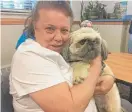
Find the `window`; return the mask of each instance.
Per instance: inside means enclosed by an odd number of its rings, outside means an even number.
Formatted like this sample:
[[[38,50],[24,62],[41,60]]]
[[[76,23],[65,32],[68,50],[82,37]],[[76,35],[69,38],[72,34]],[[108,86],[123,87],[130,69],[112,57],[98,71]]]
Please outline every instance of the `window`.
[[[36,0],[0,0],[0,7],[2,12],[28,12],[32,9],[36,2]]]

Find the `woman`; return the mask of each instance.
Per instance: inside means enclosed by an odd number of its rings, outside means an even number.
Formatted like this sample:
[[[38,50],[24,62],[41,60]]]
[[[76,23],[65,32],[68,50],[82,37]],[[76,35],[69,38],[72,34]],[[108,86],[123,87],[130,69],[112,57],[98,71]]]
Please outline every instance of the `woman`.
[[[97,112],[94,100],[90,98],[92,98],[93,94],[104,94],[108,92],[112,87],[115,79],[111,76],[103,76],[99,78],[99,76],[101,69],[101,56],[97,57],[91,64],[90,72],[88,78],[81,84],[74,86],[72,84],[72,70],[69,70],[70,66],[68,65],[60,54],[61,51],[64,45],[68,42],[69,38],[69,34],[73,18],[72,12],[70,7],[68,3],[64,1],[38,1],[29,18],[28,19],[25,30],[27,33],[27,40],[20,45],[15,53],[12,61],[12,65],[10,79],[10,92],[13,97],[13,104],[15,112]],[[32,39],[33,36],[36,39]]]

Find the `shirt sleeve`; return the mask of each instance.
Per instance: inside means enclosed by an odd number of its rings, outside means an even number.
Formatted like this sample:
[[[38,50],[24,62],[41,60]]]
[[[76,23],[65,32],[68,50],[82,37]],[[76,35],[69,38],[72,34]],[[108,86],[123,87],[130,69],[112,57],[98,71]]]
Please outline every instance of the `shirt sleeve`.
[[[55,85],[61,83],[66,81],[61,73],[59,66],[54,62],[53,61],[42,57],[36,54],[32,53],[24,54],[25,53],[20,54],[22,53],[19,54],[15,56],[12,64],[11,77],[11,81],[18,95],[21,96],[26,95],[30,93],[44,89]]]

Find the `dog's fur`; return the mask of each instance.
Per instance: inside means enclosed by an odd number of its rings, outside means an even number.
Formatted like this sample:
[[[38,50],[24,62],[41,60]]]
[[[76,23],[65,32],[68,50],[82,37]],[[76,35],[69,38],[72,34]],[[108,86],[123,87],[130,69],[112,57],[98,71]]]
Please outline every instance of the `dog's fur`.
[[[73,69],[73,77],[74,75],[73,83],[76,84],[81,83],[88,75],[88,67],[90,67],[90,66],[89,62],[95,58],[99,55],[101,55],[103,60],[106,60],[108,55],[108,52],[107,45],[106,41],[101,38],[100,34],[91,28],[87,27],[85,28],[81,28],[78,30],[71,33],[70,38],[71,38],[69,43],[63,50],[62,54],[65,60],[70,63]],[[95,102],[99,111],[100,112],[121,112],[121,105],[119,93],[117,87],[115,83],[112,88],[107,94],[98,96],[94,96],[95,100]],[[113,75],[113,73],[106,63],[102,71],[101,75],[106,75],[108,74]]]

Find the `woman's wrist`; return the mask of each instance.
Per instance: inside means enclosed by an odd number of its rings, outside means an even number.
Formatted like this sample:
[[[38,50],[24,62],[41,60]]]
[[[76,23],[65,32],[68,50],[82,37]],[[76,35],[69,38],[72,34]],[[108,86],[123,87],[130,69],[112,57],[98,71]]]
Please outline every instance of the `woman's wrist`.
[[[101,72],[101,67],[97,66],[93,65],[95,66],[91,66],[89,72],[93,75],[99,76]]]

